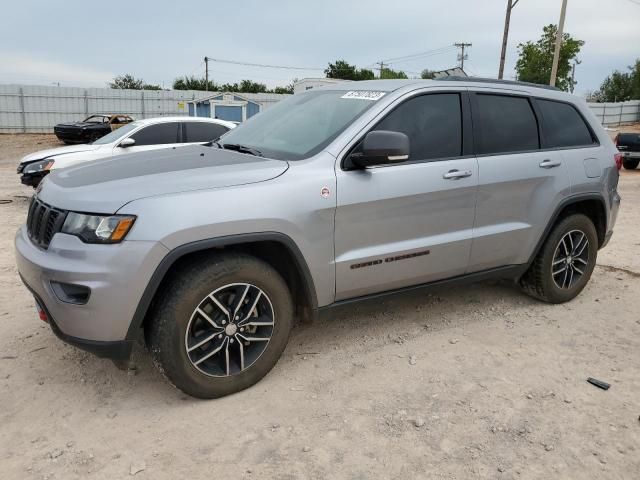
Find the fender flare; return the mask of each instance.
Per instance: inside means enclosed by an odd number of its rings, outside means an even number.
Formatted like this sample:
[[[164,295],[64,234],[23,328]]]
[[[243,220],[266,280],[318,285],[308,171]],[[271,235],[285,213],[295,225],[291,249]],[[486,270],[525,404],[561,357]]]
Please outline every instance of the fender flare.
[[[317,297],[313,279],[304,256],[293,239],[286,235],[278,232],[263,232],[225,236],[191,242],[177,247],[170,251],[157,266],[148,283],[139,301],[127,332],[126,339],[132,341],[136,339],[152,301],[160,285],[173,265],[181,258],[188,254],[213,248],[227,247],[250,243],[267,242],[276,242],[282,244],[292,255],[295,260],[295,265],[304,281],[304,291],[310,303],[312,310],[317,310],[318,306]]]
[[[546,226],[544,231],[534,249],[527,263],[528,267],[532,264],[548,237],[552,229],[556,223],[561,212],[568,207],[586,200],[595,200],[601,203],[606,217],[605,220],[605,231],[608,220],[608,213],[604,196],[600,193],[583,193],[570,196],[565,198],[557,205],[552,216]]]

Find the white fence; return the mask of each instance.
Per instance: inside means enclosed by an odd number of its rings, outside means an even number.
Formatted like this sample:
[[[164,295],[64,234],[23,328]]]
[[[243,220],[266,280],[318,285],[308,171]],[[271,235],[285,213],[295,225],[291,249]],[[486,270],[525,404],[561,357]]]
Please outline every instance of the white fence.
[[[128,114],[136,118],[145,118],[172,115],[188,115],[187,101],[210,97],[214,92],[186,90],[155,91],[145,90],[127,90],[103,88],[85,88],[21,85],[0,85],[0,133],[51,133],[55,124],[82,120],[91,114],[112,113]],[[267,94],[240,94],[244,97],[258,101],[265,108],[282,99],[287,95]]]
[[[17,85],[0,85],[0,133],[47,133],[53,131],[53,126],[58,123],[78,121],[91,114],[110,113],[121,113],[131,115],[135,118],[145,118],[159,116],[188,114],[188,101],[210,97],[215,92],[173,90],[169,91],[125,90],[102,88],[92,88],[88,89],[68,87]],[[609,126],[640,121],[640,100],[620,103],[589,103],[590,107],[603,125]],[[242,96],[260,102],[265,109],[287,95],[266,94],[241,94]]]
[[[627,123],[640,122],[640,100],[632,100],[632,101],[613,103],[589,103],[588,105],[596,116],[604,126],[615,126]]]

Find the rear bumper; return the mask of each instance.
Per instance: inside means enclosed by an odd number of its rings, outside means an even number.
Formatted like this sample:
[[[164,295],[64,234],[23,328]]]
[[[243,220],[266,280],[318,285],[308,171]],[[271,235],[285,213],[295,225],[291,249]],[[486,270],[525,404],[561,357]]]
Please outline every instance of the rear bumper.
[[[130,347],[127,343],[133,341],[127,334],[136,309],[149,278],[168,250],[159,242],[127,241],[112,245],[91,245],[83,243],[79,238],[61,233],[55,234],[47,250],[37,247],[28,237],[26,227],[22,226],[18,231],[15,238],[16,261],[20,275],[40,306],[47,314],[55,334],[67,342],[103,356],[118,357],[127,353]],[[81,287],[89,291],[85,302],[74,302],[60,293],[59,284]]]
[[[622,154],[623,158],[628,159],[636,159],[640,160],[640,152],[632,151],[621,151],[620,153]]]

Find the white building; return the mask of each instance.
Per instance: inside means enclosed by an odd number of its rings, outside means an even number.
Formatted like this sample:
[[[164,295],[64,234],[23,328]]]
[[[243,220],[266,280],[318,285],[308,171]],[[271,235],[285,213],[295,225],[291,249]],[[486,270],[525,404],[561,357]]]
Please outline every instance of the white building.
[[[351,80],[345,80],[329,78],[305,78],[294,82],[294,94],[301,93],[308,90],[321,87],[343,82]]]

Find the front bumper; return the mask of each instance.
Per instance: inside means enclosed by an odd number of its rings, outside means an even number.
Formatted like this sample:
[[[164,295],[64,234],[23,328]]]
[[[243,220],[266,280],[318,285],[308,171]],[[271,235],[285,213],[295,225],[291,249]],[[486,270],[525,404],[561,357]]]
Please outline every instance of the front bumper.
[[[58,139],[64,142],[71,143],[86,143],[89,141],[90,133],[87,132],[80,129],[72,129],[58,130],[54,128],[54,133]],[[104,135],[101,131],[100,136]]]
[[[42,180],[50,171],[45,171],[43,172],[32,173],[26,174],[21,175],[21,183],[28,186],[33,186],[31,187],[36,188]]]
[[[55,234],[47,250],[43,250],[32,243],[27,234],[26,227],[22,226],[15,236],[16,259],[20,275],[40,306],[46,313],[54,333],[66,342],[101,355],[116,358],[128,355],[133,339],[126,336],[138,304],[150,277],[169,250],[158,242],[128,241],[112,245],[95,245],[85,244],[77,237],[60,233]],[[71,303],[60,298],[54,289],[52,281],[89,288],[90,294],[85,304]]]

